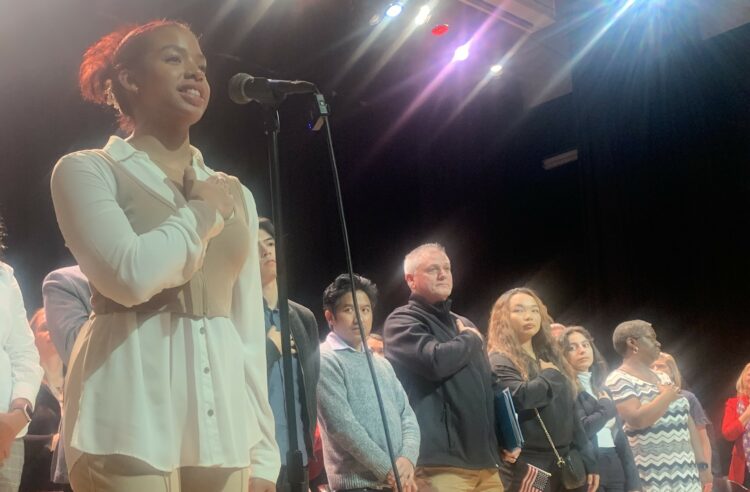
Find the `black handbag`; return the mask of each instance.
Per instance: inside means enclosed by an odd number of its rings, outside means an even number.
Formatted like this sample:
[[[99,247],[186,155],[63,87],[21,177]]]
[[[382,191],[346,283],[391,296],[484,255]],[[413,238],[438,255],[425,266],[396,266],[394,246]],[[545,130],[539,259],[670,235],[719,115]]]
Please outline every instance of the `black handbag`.
[[[561,480],[565,488],[569,490],[574,490],[584,485],[587,480],[587,476],[584,464],[579,451],[572,447],[564,458],[559,454],[543,421],[537,409],[534,409],[536,417],[539,422],[554,453],[557,460],[557,465],[561,471]]]

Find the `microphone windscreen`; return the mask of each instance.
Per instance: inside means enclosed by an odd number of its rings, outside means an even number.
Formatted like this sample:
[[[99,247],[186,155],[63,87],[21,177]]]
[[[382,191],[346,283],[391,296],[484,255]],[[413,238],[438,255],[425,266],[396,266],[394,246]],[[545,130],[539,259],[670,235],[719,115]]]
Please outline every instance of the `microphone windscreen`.
[[[237,104],[246,104],[252,100],[247,97],[244,91],[245,83],[249,80],[253,79],[253,77],[245,73],[238,73],[230,78],[228,86],[228,93],[231,100]]]

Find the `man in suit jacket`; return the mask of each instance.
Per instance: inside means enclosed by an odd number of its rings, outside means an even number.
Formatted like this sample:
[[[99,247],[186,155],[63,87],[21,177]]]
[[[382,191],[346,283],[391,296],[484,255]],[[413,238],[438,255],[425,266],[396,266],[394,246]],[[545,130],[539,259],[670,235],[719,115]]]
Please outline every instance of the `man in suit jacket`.
[[[92,311],[91,302],[91,293],[87,277],[81,271],[79,265],[75,265],[54,270],[45,277],[42,287],[43,300],[48,330],[52,341],[65,366],[68,364],[74,343],[83,325],[87,322]],[[68,473],[62,443],[64,439],[60,438],[54,451],[53,457],[52,482],[62,484],[69,484]]]
[[[92,310],[91,305],[91,293],[88,280],[77,265],[58,269],[51,272],[45,277],[42,288],[45,312],[51,339],[64,363],[68,363],[74,342],[83,324],[87,321]]]
[[[320,358],[317,322],[312,312],[308,308],[289,300],[289,322],[292,339],[292,364],[295,398],[296,422],[288,422],[285,407],[281,346],[280,321],[277,303],[278,299],[275,245],[275,231],[272,222],[264,217],[259,220],[259,256],[264,302],[264,308],[267,338],[266,343],[269,400],[275,417],[276,439],[280,449],[282,466],[277,482],[277,488],[281,491],[288,490],[286,454],[289,448],[288,440],[289,426],[294,425],[297,431],[297,446],[302,452],[303,463],[306,471],[310,461],[314,459],[313,448],[314,438],[317,421],[317,396],[316,389],[320,371]]]

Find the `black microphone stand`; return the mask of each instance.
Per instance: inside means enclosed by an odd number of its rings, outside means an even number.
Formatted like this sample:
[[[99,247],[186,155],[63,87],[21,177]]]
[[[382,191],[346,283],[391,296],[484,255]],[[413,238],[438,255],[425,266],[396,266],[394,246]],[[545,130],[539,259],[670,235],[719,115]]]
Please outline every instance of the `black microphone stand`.
[[[265,132],[268,140],[268,157],[270,173],[270,184],[272,200],[272,215],[276,233],[275,244],[276,250],[278,303],[282,351],[282,366],[288,434],[288,443],[285,492],[307,492],[304,487],[306,481],[302,461],[302,454],[298,446],[293,372],[291,356],[291,334],[289,324],[288,290],[286,271],[286,240],[283,224],[278,138],[280,123],[278,109],[287,95],[272,89],[271,94],[262,100],[257,100],[263,108]],[[362,339],[362,343],[366,345],[364,330],[357,299],[352,262],[342,196],[328,117],[329,111],[324,99],[320,93],[316,94],[318,111],[327,130],[327,141],[333,176],[339,214],[345,246],[345,253],[356,317]],[[397,466],[381,394],[374,367],[371,353],[365,347],[365,352],[381,414],[387,446],[397,492],[403,490]]]
[[[304,492],[305,477],[301,451],[298,447],[297,423],[295,403],[294,379],[291,356],[291,336],[289,322],[288,288],[286,270],[286,241],[283,223],[278,142],[280,127],[278,108],[285,97],[281,96],[273,103],[263,103],[264,125],[268,141],[268,154],[272,208],[272,214],[276,236],[275,241],[277,268],[278,307],[279,311],[282,352],[282,366],[288,434],[288,445],[286,471],[286,484],[289,488],[287,492]]]

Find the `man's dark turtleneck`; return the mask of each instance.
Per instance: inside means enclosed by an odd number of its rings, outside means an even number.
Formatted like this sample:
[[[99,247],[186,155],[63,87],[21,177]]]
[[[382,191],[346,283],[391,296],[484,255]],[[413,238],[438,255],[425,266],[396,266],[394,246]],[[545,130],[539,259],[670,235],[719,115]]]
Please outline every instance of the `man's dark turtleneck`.
[[[413,292],[410,296],[409,301],[413,301],[421,305],[426,308],[433,308],[437,312],[444,314],[449,314],[452,306],[452,300],[449,298],[443,301],[439,301],[434,303],[430,303],[422,296]]]

